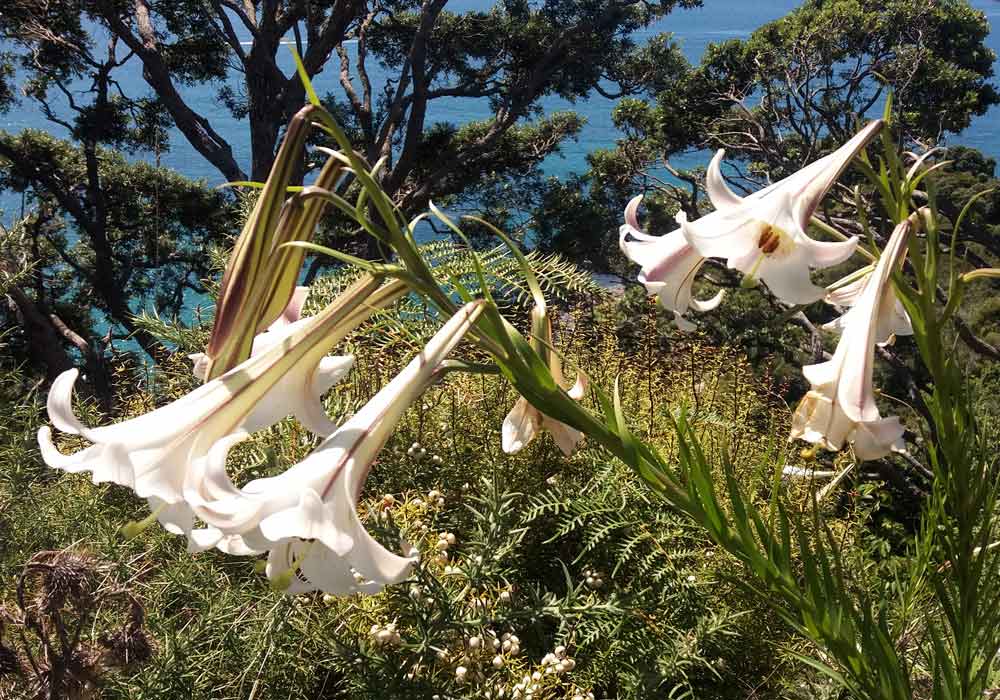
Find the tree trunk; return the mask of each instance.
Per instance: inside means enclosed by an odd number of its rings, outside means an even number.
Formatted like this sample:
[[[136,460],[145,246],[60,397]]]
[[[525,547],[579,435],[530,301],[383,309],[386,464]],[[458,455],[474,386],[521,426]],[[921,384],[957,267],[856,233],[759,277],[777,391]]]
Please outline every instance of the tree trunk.
[[[84,359],[87,384],[91,387],[103,410],[107,412],[111,409],[112,395],[109,376],[103,355],[82,337],[71,329],[42,303],[35,302],[19,288],[14,287],[7,290],[8,302],[24,330],[28,347],[33,363],[42,367],[49,383],[55,380],[59,375],[75,366],[65,344],[69,342],[79,350]]]

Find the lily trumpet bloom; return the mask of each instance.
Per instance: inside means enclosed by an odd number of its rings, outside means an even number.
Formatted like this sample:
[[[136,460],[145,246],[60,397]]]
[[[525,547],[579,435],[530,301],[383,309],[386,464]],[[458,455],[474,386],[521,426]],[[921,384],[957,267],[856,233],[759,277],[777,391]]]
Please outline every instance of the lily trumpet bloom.
[[[331,594],[370,593],[406,577],[417,559],[408,551],[402,557],[385,549],[370,536],[357,514],[357,503],[370,469],[403,414],[439,376],[439,367],[482,313],[484,302],[471,302],[454,315],[406,368],[302,461],[278,476],[254,480],[238,489],[225,472],[226,455],[232,446],[248,435],[238,431],[217,443],[190,475],[185,488],[186,503],[208,527],[191,533],[195,550],[218,546],[226,551],[270,551],[267,569],[268,578],[288,585],[291,593],[319,589]]]
[[[891,345],[897,336],[914,334],[911,321],[901,302],[896,298],[891,311],[883,312],[880,327],[876,334],[876,343],[880,346]],[[864,290],[871,280],[873,268],[869,268],[858,276],[854,275],[848,277],[845,284],[836,283],[824,298],[825,302],[836,307],[849,308],[857,304]],[[848,316],[844,312],[841,316],[822,326],[826,330],[841,332]]]
[[[825,268],[841,263],[852,255],[857,245],[856,237],[840,242],[819,242],[805,234],[811,218],[822,199],[858,153],[882,127],[882,120],[876,120],[869,124],[838,150],[769,187],[742,198],[728,188],[719,168],[725,151],[719,150],[711,161],[706,176],[707,193],[716,211],[690,223],[682,211],[676,217],[684,236],[699,254],[705,257],[726,258],[728,267],[742,271],[750,281],[760,278],[780,300],[795,304],[811,303],[822,298],[826,290],[811,283],[809,268]]]
[[[896,227],[871,276],[866,282],[855,303],[843,318],[841,338],[831,361],[804,367],[802,371],[813,387],[799,403],[793,418],[790,439],[801,439],[829,450],[840,450],[846,441],[852,443],[857,457],[862,460],[878,459],[891,451],[904,449],[902,438],[904,428],[897,417],[882,418],[876,405],[872,381],[875,345],[882,339],[887,338],[893,326],[897,299],[891,280],[893,272],[905,257],[911,224],[906,221]]]
[[[504,419],[502,426],[502,448],[506,454],[515,454],[530,443],[542,428],[550,433],[559,448],[567,457],[572,455],[583,436],[581,432],[542,413],[523,397],[519,397],[514,406]],[[550,372],[558,385],[563,388],[566,384],[562,370],[561,361],[551,348],[552,342],[551,322],[544,304],[537,304],[532,311],[533,336],[530,342],[536,351],[547,361]],[[570,398],[579,401],[584,397],[587,387],[586,377],[578,372],[576,381],[572,387],[566,390]]]
[[[625,223],[619,229],[621,251],[631,260],[642,268],[637,280],[644,285],[649,295],[658,297],[663,307],[673,312],[676,326],[685,331],[693,330],[695,325],[682,316],[689,308],[698,311],[708,311],[717,307],[723,299],[724,291],[719,291],[713,298],[702,301],[693,298],[692,289],[693,281],[705,260],[686,239],[682,230],[678,229],[661,236],[653,236],[640,231],[637,211],[643,197],[639,195],[630,200],[625,210]]]
[[[260,427],[265,414],[252,415],[256,406],[265,402],[267,419],[293,414],[309,419],[323,410],[316,395],[304,389],[315,386],[316,371],[326,353],[377,309],[393,302],[405,293],[406,285],[395,281],[379,288],[379,279],[365,276],[321,312],[304,322],[264,351],[172,403],[138,417],[116,424],[94,428],[85,427],[72,412],[72,392],[78,371],[70,370],[57,377],[48,396],[48,413],[53,425],[60,431],[80,436],[93,444],[67,456],[54,447],[50,427],[43,426],[37,435],[43,459],[48,466],[70,472],[91,471],[94,483],[113,482],[133,489],[140,497],[148,498],[164,525],[173,531],[183,530],[192,516],[182,502],[185,479],[194,462],[207,456],[217,442],[236,431]],[[328,381],[336,372],[329,371],[322,381]]]

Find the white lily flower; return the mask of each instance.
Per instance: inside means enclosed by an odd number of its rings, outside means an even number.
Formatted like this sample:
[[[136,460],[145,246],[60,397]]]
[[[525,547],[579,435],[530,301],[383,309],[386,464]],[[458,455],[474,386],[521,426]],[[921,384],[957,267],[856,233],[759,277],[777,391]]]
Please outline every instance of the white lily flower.
[[[852,255],[857,245],[857,238],[839,242],[819,242],[805,234],[810,221],[820,202],[854,157],[874,136],[883,125],[879,119],[871,123],[835,152],[817,161],[779,182],[746,197],[740,197],[727,187],[720,169],[724,151],[719,149],[709,166],[706,177],[707,192],[717,210],[690,223],[682,211],[676,217],[686,239],[701,256],[726,258],[728,267],[742,271],[750,280],[761,279],[780,300],[795,304],[811,303],[823,297],[826,290],[811,283],[809,268],[825,268],[841,263]]]
[[[136,418],[108,426],[88,428],[77,419],[72,410],[72,389],[79,372],[71,369],[57,377],[48,395],[48,417],[58,430],[83,437],[93,444],[68,456],[63,454],[54,446],[49,426],[40,427],[38,439],[43,459],[51,467],[70,472],[91,471],[94,483],[113,482],[133,489],[141,497],[148,498],[167,528],[175,532],[189,529],[190,512],[182,505],[185,480],[194,462],[207,456],[215,443],[234,432],[257,427],[267,417],[296,415],[317,426],[316,413],[323,411],[312,388],[347,370],[343,363],[317,380],[316,371],[328,350],[364,321],[375,309],[397,300],[406,290],[405,284],[393,282],[380,288],[374,277],[360,280],[317,316],[304,320],[275,344],[214,380],[171,403]],[[263,402],[270,404],[264,412],[253,416],[253,410]]]
[[[272,391],[279,400],[265,400],[258,403],[239,428],[249,433],[271,426],[289,415],[293,416],[308,430],[322,437],[332,434],[337,426],[327,417],[320,398],[349,373],[354,361],[353,356],[328,356],[322,358],[312,373],[289,373],[282,377]],[[309,292],[309,287],[297,287],[288,305],[274,323],[265,331],[257,335],[253,341],[251,356],[255,356],[280,343],[310,322],[312,317],[301,319],[301,313]],[[193,362],[192,373],[200,380],[205,381],[209,365],[209,358],[204,352],[188,355]],[[289,398],[310,397],[303,401],[296,401],[296,405],[289,405]],[[307,381],[305,385],[299,384],[303,380]]]
[[[702,301],[693,298],[692,287],[694,279],[705,260],[686,239],[682,230],[678,229],[661,236],[653,236],[640,231],[637,211],[643,197],[639,195],[631,199],[625,210],[625,224],[620,227],[620,248],[627,257],[642,267],[637,280],[644,285],[649,295],[658,297],[664,308],[673,312],[676,326],[685,331],[693,330],[695,325],[682,316],[690,308],[700,312],[715,309],[721,302],[725,292],[719,291],[713,298]]]
[[[583,436],[581,432],[542,413],[523,397],[519,397],[514,406],[505,418],[502,427],[502,448],[507,455],[517,453],[531,442],[540,429],[548,431],[560,449],[567,457],[572,455]],[[566,387],[560,359],[551,349],[552,341],[551,322],[543,305],[539,304],[532,309],[533,336],[530,343],[540,355],[546,359],[553,378],[560,387]],[[587,383],[585,376],[578,372],[576,381],[572,387],[566,390],[569,397],[579,402],[586,395]]]
[[[851,308],[857,303],[872,277],[874,266],[868,268],[859,275],[851,275],[833,285],[824,298],[824,302],[839,308]],[[880,326],[876,334],[876,341],[879,346],[892,345],[896,336],[913,335],[913,330],[911,321],[898,297],[890,310],[882,310],[880,318]],[[824,329],[841,333],[848,316],[844,313],[830,322],[823,325]]]
[[[199,462],[200,475],[193,470],[185,491],[186,502],[209,527],[192,532],[193,550],[220,546],[226,551],[271,551],[267,571],[271,579],[294,574],[289,591],[321,590],[333,594],[376,591],[407,576],[416,559],[409,551],[402,557],[383,548],[368,533],[357,514],[357,502],[375,459],[403,414],[437,377],[439,366],[474,323],[483,307],[481,302],[471,302],[454,315],[406,368],[302,461],[278,476],[254,480],[238,489],[225,472],[226,453],[247,433],[235,433],[220,441]],[[359,583],[351,569],[368,583]]]
[[[895,312],[896,296],[891,280],[892,273],[905,257],[910,228],[909,222],[904,222],[895,229],[872,274],[852,307],[844,316],[841,338],[831,361],[804,367],[802,371],[813,387],[799,403],[793,418],[790,439],[801,439],[831,450],[840,450],[846,442],[852,442],[855,453],[861,461],[882,458],[891,451],[904,449],[902,438],[904,429],[898,417],[882,418],[876,404],[872,383],[875,346],[891,329]]]

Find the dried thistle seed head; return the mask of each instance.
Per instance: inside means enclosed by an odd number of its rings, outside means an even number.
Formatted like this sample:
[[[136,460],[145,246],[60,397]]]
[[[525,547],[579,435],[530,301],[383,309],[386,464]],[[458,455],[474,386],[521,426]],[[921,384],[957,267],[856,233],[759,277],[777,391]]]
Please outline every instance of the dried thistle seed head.
[[[85,645],[72,651],[68,657],[60,657],[55,664],[39,660],[37,664],[39,672],[30,679],[30,690],[23,697],[33,700],[41,700],[54,697],[76,700],[92,700],[99,680],[99,672],[96,660],[99,655],[93,648]]]
[[[39,592],[39,606],[46,611],[54,611],[60,609],[68,602],[81,607],[88,607],[93,601],[95,585],[96,562],[88,555],[75,552],[58,552],[49,562],[42,576],[41,588]]]
[[[104,663],[108,666],[117,668],[136,667],[144,664],[152,658],[154,651],[151,641],[142,629],[133,625],[126,625],[125,627],[112,633],[104,633],[98,640],[100,645],[106,650],[103,656]]]

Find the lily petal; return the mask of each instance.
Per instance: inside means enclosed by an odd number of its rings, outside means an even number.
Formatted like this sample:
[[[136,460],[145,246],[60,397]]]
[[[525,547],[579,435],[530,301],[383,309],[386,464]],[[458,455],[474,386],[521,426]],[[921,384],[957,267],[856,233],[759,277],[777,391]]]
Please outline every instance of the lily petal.
[[[744,199],[732,191],[729,187],[721,173],[721,164],[725,154],[725,149],[718,149],[714,155],[706,171],[706,189],[710,200],[715,209],[719,210],[739,206]]]
[[[542,425],[545,429],[552,437],[558,447],[566,457],[571,457],[578,445],[583,438],[583,433],[561,422],[544,415],[542,421]]]
[[[873,121],[835,152],[818,160],[786,178],[746,197],[739,197],[728,188],[721,173],[722,150],[717,152],[710,163],[706,177],[706,187],[717,210],[691,223],[681,214],[677,218],[684,236],[700,256],[724,258],[730,268],[739,270],[749,277],[761,279],[775,295],[786,302],[798,304],[816,301],[825,293],[808,279],[810,268],[824,268],[839,264],[852,255],[858,245],[855,238],[841,242],[820,242],[807,237],[806,231],[812,216],[822,199],[861,149],[870,141],[882,126],[882,121]]]
[[[502,427],[502,450],[508,454],[514,454],[520,451],[533,440],[542,423],[541,413],[524,398],[520,397],[505,418]]]
[[[692,299],[692,284],[705,259],[689,243],[680,229],[661,236],[651,236],[640,231],[633,224],[638,222],[635,211],[642,196],[632,199],[626,212],[626,224],[621,227],[619,233],[620,248],[630,260],[640,265],[638,281],[644,285],[649,295],[658,297],[664,308],[675,313],[675,323],[684,331],[694,327],[682,315],[690,308],[703,309],[705,303]],[[682,212],[677,215],[678,221],[685,220]],[[714,308],[718,301],[713,304],[710,299],[708,308]],[[716,299],[721,300],[721,296],[716,295]]]
[[[894,297],[891,304],[887,303],[879,305],[876,329],[874,335],[879,346],[885,346],[893,343],[896,336],[913,335],[912,322],[901,302]],[[835,289],[828,292],[824,299],[829,304],[843,308],[851,308],[859,302],[865,289],[872,279],[872,268],[865,273],[844,285],[835,284]],[[841,316],[822,326],[825,329],[840,333],[845,326],[849,317],[844,312]]]
[[[799,438],[831,450],[840,450],[847,441],[852,442],[859,460],[874,459],[904,448],[902,440],[904,429],[897,417],[882,418],[876,405],[873,381],[874,348],[888,325],[881,318],[891,315],[897,301],[891,279],[892,271],[903,261],[911,227],[908,221],[897,226],[871,275],[842,321],[842,335],[832,359],[826,362],[804,367],[802,372],[813,387],[799,404],[794,415],[790,439]]]
[[[292,296],[287,305],[275,321],[271,324],[270,329],[273,330],[293,323],[302,319],[302,311],[310,291],[309,287],[303,286],[297,286],[294,290]]]

